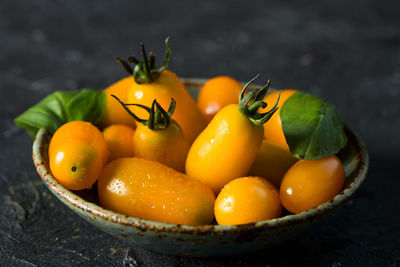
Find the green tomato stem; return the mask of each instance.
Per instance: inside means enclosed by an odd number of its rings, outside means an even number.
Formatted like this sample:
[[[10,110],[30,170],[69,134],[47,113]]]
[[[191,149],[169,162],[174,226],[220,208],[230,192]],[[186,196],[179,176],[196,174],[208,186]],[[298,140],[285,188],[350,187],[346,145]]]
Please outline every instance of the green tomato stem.
[[[251,122],[256,125],[261,125],[268,121],[278,108],[278,104],[280,96],[280,91],[274,106],[268,111],[264,113],[258,113],[258,108],[267,108],[267,103],[263,101],[264,98],[268,91],[270,85],[270,81],[268,80],[265,86],[261,88],[256,89],[249,91],[247,90],[249,85],[259,77],[259,73],[256,76],[247,83],[246,83],[241,92],[239,98],[239,111],[243,114],[248,117]]]
[[[142,59],[140,62],[136,57],[130,56],[126,61],[118,57],[117,60],[128,73],[133,76],[136,83],[140,84],[147,83],[151,83],[157,79],[160,76],[161,72],[167,69],[168,65],[170,61],[171,50],[169,46],[169,36],[165,40],[166,49],[162,66],[158,70],[155,66],[156,57],[155,57],[154,53],[150,52],[148,57],[143,43],[140,44]],[[130,67],[129,63],[133,64],[134,68]]]
[[[165,129],[169,126],[171,118],[174,112],[176,105],[176,101],[171,97],[171,102],[169,107],[168,112],[163,109],[161,105],[154,99],[150,108],[146,106],[139,104],[131,104],[123,103],[119,98],[114,95],[110,95],[118,101],[131,117],[135,119],[137,122],[141,123],[146,126],[151,130],[161,130]],[[130,110],[127,106],[136,106],[141,108],[147,111],[149,115],[148,119],[141,119]]]

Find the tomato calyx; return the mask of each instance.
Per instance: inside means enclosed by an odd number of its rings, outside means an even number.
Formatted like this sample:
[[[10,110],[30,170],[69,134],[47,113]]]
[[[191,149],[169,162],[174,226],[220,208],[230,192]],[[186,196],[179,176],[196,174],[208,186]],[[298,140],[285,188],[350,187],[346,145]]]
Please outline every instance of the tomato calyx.
[[[277,98],[275,105],[268,111],[264,113],[258,113],[258,108],[267,108],[267,103],[263,101],[264,98],[268,91],[270,84],[269,79],[264,87],[252,90],[247,90],[249,85],[257,79],[261,75],[257,74],[253,79],[246,83],[241,92],[239,98],[239,111],[250,119],[251,122],[256,125],[261,125],[268,121],[271,117],[278,109],[278,104],[280,96],[280,92]]]
[[[123,103],[116,95],[110,95],[117,100],[128,113],[131,116],[138,122],[146,126],[151,130],[162,130],[168,128],[172,116],[175,110],[176,105],[176,101],[171,97],[171,102],[167,112],[155,99],[154,99],[150,108],[146,106],[139,104],[133,104]],[[130,110],[127,106],[136,106],[141,108],[147,111],[149,115],[148,119],[141,119]]]
[[[133,56],[128,57],[127,61],[124,60],[118,57],[116,59],[128,73],[132,75],[134,79],[137,84],[150,83],[154,81],[160,76],[161,72],[167,69],[170,59],[171,50],[168,43],[169,41],[169,36],[165,40],[166,49],[162,66],[158,70],[155,66],[155,62],[156,58],[153,52],[150,52],[148,57],[143,43],[140,43],[142,58],[141,62],[140,60]],[[134,67],[133,69],[129,63],[131,63]]]

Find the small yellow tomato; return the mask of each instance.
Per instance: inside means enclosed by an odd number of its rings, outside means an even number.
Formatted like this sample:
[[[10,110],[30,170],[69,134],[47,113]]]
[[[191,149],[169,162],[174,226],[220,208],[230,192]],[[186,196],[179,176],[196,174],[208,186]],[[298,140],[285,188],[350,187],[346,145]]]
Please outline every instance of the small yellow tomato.
[[[103,134],[106,142],[108,146],[110,152],[109,161],[111,161],[117,158],[126,157],[133,157],[134,155],[133,137],[135,132],[133,129],[128,126],[119,124],[113,124],[103,130]]]
[[[215,202],[214,209],[215,217],[219,225],[232,225],[249,223],[276,218],[280,216],[282,208],[279,198],[279,194],[277,188],[265,179],[258,177],[242,177],[234,180],[228,183],[220,192]]]
[[[197,103],[199,108],[207,120],[207,122],[210,122],[217,112],[224,107],[230,104],[238,104],[239,100],[239,96],[242,89],[242,85],[236,80],[230,77],[226,76],[219,76],[208,80],[202,87],[199,93]]]
[[[72,190],[90,189],[100,175],[103,167],[107,160],[109,153],[107,145],[101,132],[95,126],[88,122],[80,121],[73,121],[65,124],[56,130],[50,142],[49,149],[49,161],[50,169],[55,178],[65,187]]]
[[[289,148],[284,135],[282,128],[282,124],[280,116],[280,109],[288,98],[298,91],[291,89],[287,89],[285,90],[281,90],[280,98],[278,104],[279,108],[272,116],[264,125],[264,137],[268,140],[281,146],[289,151]],[[264,101],[268,104],[267,108],[261,109],[260,112],[264,112],[271,106],[275,103],[279,93],[279,91],[275,91],[265,96]]]
[[[343,186],[345,179],[345,173],[344,168],[340,160],[335,156],[331,156],[329,157],[317,160],[301,160],[294,164],[286,173],[282,181],[280,189],[280,196],[282,204],[287,210],[293,213],[298,213],[313,208],[334,198],[340,191]]]
[[[263,140],[263,142],[261,146],[253,163],[252,167],[249,172],[249,176],[258,176],[267,178],[268,180],[276,186],[279,187],[282,180],[284,176],[287,171],[298,159],[294,157],[291,153],[280,146],[267,140]]]
[[[133,80],[132,77],[126,77],[122,79],[111,85],[107,88],[104,91],[106,95],[106,106],[100,124],[104,128],[113,124],[121,124],[129,126],[135,129],[136,125],[135,120],[127,114],[125,110],[121,106],[111,95],[115,95],[123,101],[126,102],[129,89],[130,89],[133,84]]]
[[[102,157],[95,148],[86,142],[79,140],[71,140],[59,146],[53,150],[53,153],[50,157],[50,168],[55,178],[65,187],[72,190],[90,189],[100,175],[103,167],[103,161]]]
[[[133,145],[135,149],[134,155],[137,157],[157,161],[168,166],[173,168],[178,171],[184,172],[186,157],[190,147],[189,142],[183,137],[181,129],[177,123],[172,118],[168,126],[168,127],[162,130],[152,130],[143,124],[139,124],[133,137]]]

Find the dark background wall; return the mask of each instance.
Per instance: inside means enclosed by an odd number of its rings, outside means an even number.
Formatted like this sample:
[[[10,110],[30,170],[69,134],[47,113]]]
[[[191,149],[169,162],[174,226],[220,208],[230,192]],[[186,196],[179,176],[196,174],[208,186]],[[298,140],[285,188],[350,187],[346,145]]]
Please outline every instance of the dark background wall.
[[[2,0],[0,4],[0,208],[0,265],[88,265],[119,266],[127,264],[143,266],[215,266],[222,265],[253,266],[310,265],[333,266],[395,266],[400,264],[399,192],[400,108],[400,1],[395,1],[189,1],[24,1]],[[260,71],[263,80],[270,79],[274,88],[296,88],[318,95],[337,105],[345,122],[358,132],[366,143],[371,157],[371,166],[366,182],[354,198],[326,221],[298,239],[278,247],[247,255],[218,259],[190,259],[153,253],[115,239],[85,222],[57,201],[43,185],[35,171],[31,158],[31,139],[13,124],[13,118],[54,90],[70,90],[86,87],[102,89],[126,74],[115,61],[116,56],[124,57],[138,53],[138,44],[141,40],[161,57],[164,49],[163,38],[171,35],[172,57],[170,68],[182,77],[210,77],[225,74],[246,82]]]

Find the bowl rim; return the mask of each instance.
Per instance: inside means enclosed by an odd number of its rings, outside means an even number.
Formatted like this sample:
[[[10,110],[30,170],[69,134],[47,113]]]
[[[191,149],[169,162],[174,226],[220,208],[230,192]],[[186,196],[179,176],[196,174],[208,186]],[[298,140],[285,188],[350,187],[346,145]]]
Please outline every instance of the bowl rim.
[[[345,128],[348,134],[352,135],[359,154],[359,161],[355,171],[357,172],[353,181],[346,186],[342,191],[331,200],[309,210],[296,214],[291,214],[274,219],[245,224],[224,226],[220,225],[205,225],[197,226],[166,223],[142,219],[115,212],[104,208],[94,203],[87,201],[73,192],[62,186],[52,175],[45,160],[46,156],[42,154],[50,137],[50,133],[44,129],[39,130],[34,140],[32,155],[35,166],[40,177],[45,184],[53,194],[85,213],[90,213],[92,216],[99,217],[109,222],[136,228],[142,231],[147,231],[190,234],[202,234],[223,235],[252,230],[257,229],[274,228],[291,225],[298,223],[316,219],[321,215],[326,213],[342,205],[345,201],[349,199],[365,180],[369,164],[369,156],[365,145],[355,132],[345,125]],[[182,79],[187,86],[198,86],[203,84],[205,79],[192,78]]]

